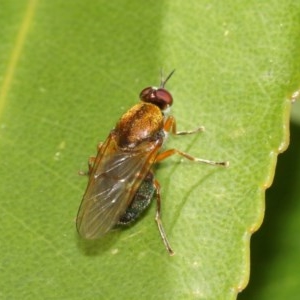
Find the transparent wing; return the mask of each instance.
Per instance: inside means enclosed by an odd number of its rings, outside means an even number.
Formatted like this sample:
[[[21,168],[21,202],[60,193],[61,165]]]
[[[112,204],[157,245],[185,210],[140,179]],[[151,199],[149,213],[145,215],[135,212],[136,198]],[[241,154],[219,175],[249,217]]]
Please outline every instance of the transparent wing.
[[[122,151],[118,148],[112,132],[99,151],[94,164],[90,177],[87,189],[83,198],[77,217],[77,229],[80,235],[88,239],[95,239],[103,235],[113,227],[124,213],[134,196],[138,188],[154,162],[156,155],[163,141],[159,139],[155,141],[143,143],[135,149],[127,152]]]

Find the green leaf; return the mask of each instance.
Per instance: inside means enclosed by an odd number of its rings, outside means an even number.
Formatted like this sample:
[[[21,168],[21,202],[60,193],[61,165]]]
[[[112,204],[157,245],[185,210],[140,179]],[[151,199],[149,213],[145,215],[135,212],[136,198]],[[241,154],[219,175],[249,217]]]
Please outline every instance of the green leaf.
[[[245,286],[249,276],[249,242],[251,234],[260,226],[263,218],[265,188],[272,183],[278,152],[284,150],[288,143],[290,102],[287,97],[298,87],[300,77],[299,44],[299,3],[274,0],[267,3],[227,1],[146,1],[61,1],[8,1],[2,0],[0,15],[1,35],[0,64],[0,146],[2,187],[0,193],[2,213],[0,232],[1,248],[0,297],[7,299],[41,298],[55,299],[234,299]],[[146,86],[159,84],[161,67],[166,74],[176,67],[176,72],[167,85],[174,98],[172,113],[176,118],[178,130],[188,130],[204,124],[206,131],[198,135],[169,138],[166,148],[174,147],[198,157],[219,161],[229,160],[230,168],[221,168],[195,164],[175,156],[159,164],[155,174],[162,187],[162,220],[170,242],[176,253],[172,258],[168,255],[161,241],[154,221],[155,203],[134,226],[112,232],[102,239],[92,242],[80,240],[75,229],[75,218],[87,180],[76,175],[78,170],[85,170],[88,156],[95,155],[97,143],[104,140],[120,116],[138,101],[138,94]]]
[[[250,284],[238,299],[248,300],[281,299],[297,299],[299,294],[299,279],[300,257],[299,259],[300,246],[298,236],[300,209],[299,203],[300,191],[299,183],[300,175],[300,163],[299,159],[300,143],[299,139],[300,129],[300,102],[294,104],[292,111],[291,136],[292,143],[287,151],[279,158],[276,175],[272,187],[267,192],[266,215],[262,227],[252,240],[251,247],[252,251],[251,256],[251,273]]]

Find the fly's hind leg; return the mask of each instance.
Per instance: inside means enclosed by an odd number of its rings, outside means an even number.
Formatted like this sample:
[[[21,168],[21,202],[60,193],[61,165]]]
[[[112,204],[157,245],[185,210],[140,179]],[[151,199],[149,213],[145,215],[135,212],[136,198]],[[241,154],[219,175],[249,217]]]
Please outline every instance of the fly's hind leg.
[[[161,201],[160,190],[160,186],[159,182],[155,179],[154,179],[153,183],[155,187],[156,195],[157,206],[156,213],[155,221],[156,221],[158,228],[159,231],[164,244],[167,250],[171,256],[175,254],[170,245],[168,240],[164,229],[163,226],[161,218]]]

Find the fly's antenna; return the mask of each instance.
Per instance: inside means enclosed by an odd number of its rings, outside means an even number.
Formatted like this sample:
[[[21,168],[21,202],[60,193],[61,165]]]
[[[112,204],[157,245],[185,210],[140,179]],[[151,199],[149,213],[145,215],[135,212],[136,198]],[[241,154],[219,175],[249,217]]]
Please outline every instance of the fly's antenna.
[[[161,70],[161,81],[160,88],[164,88],[164,87],[167,82],[171,77],[175,71],[175,69],[169,74],[165,80],[163,80],[162,68]]]

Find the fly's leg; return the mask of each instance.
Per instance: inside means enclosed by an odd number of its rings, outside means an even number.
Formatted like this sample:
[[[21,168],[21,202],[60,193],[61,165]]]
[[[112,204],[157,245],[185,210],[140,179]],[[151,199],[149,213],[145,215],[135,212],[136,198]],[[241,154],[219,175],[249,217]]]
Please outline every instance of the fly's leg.
[[[166,132],[170,132],[175,135],[185,135],[192,134],[205,131],[205,130],[204,126],[201,126],[193,130],[185,131],[176,131],[176,120],[173,116],[169,116],[166,121],[164,125],[164,129]]]
[[[101,148],[103,144],[103,142],[100,142],[97,146],[97,147],[98,152]]]
[[[156,197],[157,205],[155,221],[156,221],[161,237],[166,248],[170,255],[172,256],[175,254],[171,247],[169,243],[164,229],[162,224],[161,215],[161,203],[160,190],[160,186],[159,182],[155,179],[154,180],[154,184],[156,193]]]
[[[213,161],[200,158],[194,157],[188,154],[177,149],[169,149],[159,154],[156,158],[155,162],[158,162],[163,160],[175,154],[181,155],[182,156],[192,161],[196,162],[203,163],[216,166],[220,166],[227,167],[229,164],[230,163],[226,161],[220,162]]]
[[[90,157],[88,161],[88,170],[89,168],[87,175],[90,175],[93,169],[94,164],[96,159],[96,157]]]
[[[88,171],[81,171],[81,169],[78,173],[79,175],[88,176],[91,174],[96,158],[97,157],[91,156],[93,157],[89,157],[88,164]],[[103,144],[103,142],[100,142],[97,147],[97,149],[99,152]]]
[[[89,157],[88,164],[88,171],[81,171],[81,170],[77,173],[80,175],[85,176],[89,176],[92,171],[94,163],[96,159],[96,157]]]
[[[192,161],[217,166],[222,166],[227,167],[230,163],[226,161],[220,162],[213,161],[200,158],[194,157],[186,153],[176,149],[170,149],[166,151],[159,154],[156,158],[155,162],[158,162],[167,158],[175,154],[178,154]],[[166,121],[164,125],[164,130],[167,132],[172,132],[172,134],[177,135],[182,135],[191,134],[199,132],[204,131],[204,127],[200,127],[190,131],[181,131],[177,132],[176,129],[176,121],[174,117],[173,116],[169,116]]]
[[[166,248],[170,255],[174,255],[174,252],[171,247],[166,236],[166,234],[162,224],[161,217],[161,202],[160,189],[160,185],[153,175],[152,171],[149,172],[141,184],[141,185],[137,191],[132,202],[125,212],[118,221],[117,225],[126,225],[136,220],[139,216],[149,205],[153,196],[154,192],[156,193],[156,197],[157,205],[155,221],[156,221],[160,235]]]

